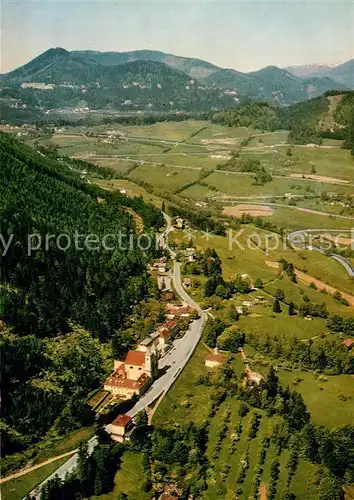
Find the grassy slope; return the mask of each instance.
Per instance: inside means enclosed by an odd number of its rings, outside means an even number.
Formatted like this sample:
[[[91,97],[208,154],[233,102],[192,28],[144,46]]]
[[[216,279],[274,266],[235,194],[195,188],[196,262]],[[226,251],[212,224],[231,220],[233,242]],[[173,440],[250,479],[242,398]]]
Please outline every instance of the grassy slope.
[[[303,395],[305,402],[312,416],[314,423],[331,427],[337,427],[354,423],[354,391],[353,376],[349,375],[318,377],[314,373],[301,371],[290,372],[279,370],[279,378],[283,385],[288,385],[292,387]],[[302,379],[296,386],[293,383],[297,378]],[[344,401],[338,396],[344,395],[347,401]],[[326,411],[322,410],[326,407]]]
[[[211,421],[207,451],[207,455],[212,466],[212,470],[208,480],[208,488],[204,493],[203,498],[210,500],[217,498],[233,499],[236,488],[236,479],[240,466],[240,461],[249,446],[250,467],[247,472],[243,486],[242,500],[247,500],[251,489],[254,476],[254,469],[258,459],[259,447],[262,438],[270,433],[273,426],[278,421],[278,417],[267,418],[261,410],[256,410],[263,416],[257,437],[249,442],[247,437],[252,412],[242,419],[237,415],[240,402],[235,399],[228,399],[221,406]],[[158,408],[153,419],[153,424],[158,427],[169,425],[185,424],[192,421],[200,425],[206,418],[210,402],[209,396],[212,389],[208,387],[195,385],[195,382],[199,375],[208,371],[204,364],[207,351],[205,347],[201,344],[184,371]],[[304,483],[303,469],[310,467],[315,471],[315,467],[310,464],[300,462],[299,470],[294,480],[293,489],[299,498],[315,498],[312,486],[307,484],[308,474]],[[213,458],[213,454],[220,429],[220,423],[223,419],[227,411],[231,411],[231,418],[229,429],[223,442],[217,459]],[[243,427],[241,438],[236,445],[236,450],[234,454],[230,454],[231,433],[241,419]],[[268,482],[270,462],[276,456],[272,446],[268,452],[269,458],[265,465],[264,482]],[[231,467],[225,480],[221,475],[221,468],[229,463]],[[285,484],[286,474],[284,467],[286,461],[285,455],[282,460],[281,477]],[[279,494],[282,490],[282,482],[279,481]]]
[[[1,495],[3,500],[21,500],[29,492],[33,489],[44,480],[51,474],[61,465],[67,461],[69,457],[65,457],[67,458],[60,459],[54,462],[25,475],[19,478],[11,480],[3,485],[1,487]]]
[[[143,470],[142,455],[136,452],[126,451],[123,456],[121,467],[116,474],[115,479],[115,486],[113,491],[107,494],[101,495],[98,497],[92,497],[92,500],[96,499],[105,500],[116,500],[120,494],[124,493],[128,495],[129,500],[147,500],[150,498],[149,494],[144,492],[143,489],[144,475]]]

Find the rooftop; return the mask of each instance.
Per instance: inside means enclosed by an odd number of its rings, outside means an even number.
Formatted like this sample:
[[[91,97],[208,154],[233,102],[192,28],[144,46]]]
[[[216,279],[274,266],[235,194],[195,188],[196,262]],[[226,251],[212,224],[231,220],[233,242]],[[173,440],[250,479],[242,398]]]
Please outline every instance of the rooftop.
[[[348,338],[344,340],[343,343],[346,347],[350,348],[354,346],[354,340],[350,338]]]
[[[225,357],[223,355],[214,353],[211,353],[206,359],[209,361],[216,361],[221,363],[225,361]]]
[[[137,380],[133,380],[125,378],[125,372],[119,369],[116,372],[105,380],[104,385],[114,387],[120,387],[130,389],[138,389],[142,387],[146,382],[149,378],[147,374],[143,373]]]
[[[150,337],[145,338],[144,340],[140,342],[140,345],[147,346],[148,346],[155,341],[154,340],[158,337],[158,333],[154,332],[155,333],[152,333]]]
[[[126,364],[136,366],[144,366],[145,362],[145,353],[141,351],[134,351],[130,350],[127,354],[125,361]]]
[[[125,427],[132,421],[132,419],[129,415],[123,414],[119,415],[118,415],[114,421],[113,420],[112,425],[116,425],[120,426]]]

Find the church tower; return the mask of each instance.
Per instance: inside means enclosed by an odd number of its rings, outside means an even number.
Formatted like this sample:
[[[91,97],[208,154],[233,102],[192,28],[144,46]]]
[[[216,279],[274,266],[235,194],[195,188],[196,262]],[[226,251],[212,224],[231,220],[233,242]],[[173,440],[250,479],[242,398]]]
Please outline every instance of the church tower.
[[[158,375],[158,359],[156,355],[156,350],[154,349],[148,348],[145,353],[145,372],[153,381]]]

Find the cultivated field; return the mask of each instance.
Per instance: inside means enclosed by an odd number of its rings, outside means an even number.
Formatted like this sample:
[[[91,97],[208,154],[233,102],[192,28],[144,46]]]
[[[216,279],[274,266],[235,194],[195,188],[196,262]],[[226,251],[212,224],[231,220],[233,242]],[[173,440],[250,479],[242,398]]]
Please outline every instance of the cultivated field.
[[[228,207],[224,207],[222,215],[240,218],[242,215],[247,214],[251,215],[253,217],[267,217],[273,215],[273,209],[270,207],[258,205],[259,206],[243,204],[238,204],[240,205],[236,205]]]

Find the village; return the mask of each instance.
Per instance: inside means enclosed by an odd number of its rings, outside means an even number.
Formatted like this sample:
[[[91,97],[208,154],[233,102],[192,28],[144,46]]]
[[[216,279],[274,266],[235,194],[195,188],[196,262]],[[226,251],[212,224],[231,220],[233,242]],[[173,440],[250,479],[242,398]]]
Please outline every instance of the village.
[[[105,381],[103,387],[104,401],[107,397],[110,406],[117,402],[135,400],[143,396],[160,376],[159,363],[173,348],[173,341],[178,338],[182,339],[191,322],[199,317],[197,311],[186,302],[178,303],[172,302],[175,298],[175,292],[172,285],[172,274],[167,256],[163,256],[149,266],[149,270],[154,279],[156,279],[161,301],[164,305],[165,318],[162,324],[158,325],[152,333],[138,343],[135,350],[129,350],[123,359],[114,359],[113,373]],[[135,429],[134,417],[126,413],[120,413],[106,428],[112,440],[122,443],[130,439]],[[230,353],[222,352],[215,346],[205,358],[205,368],[214,370],[222,367],[228,360]],[[249,365],[245,352],[241,349],[241,354],[244,365],[244,384],[260,384],[264,379],[263,375],[252,370]],[[181,260],[186,264],[195,262],[197,251],[195,247],[191,246],[184,249],[181,255]],[[242,305],[237,306],[237,312],[244,315],[248,307],[252,306],[254,302],[260,302],[264,300],[263,295],[253,301],[243,301]],[[179,217],[174,217],[172,230],[188,228],[188,221]],[[193,285],[190,277],[183,277],[183,287],[186,291]],[[249,277],[245,274],[244,279]]]
[[[149,270],[153,278],[157,283],[160,300],[164,304],[164,319],[151,334],[139,342],[134,350],[129,350],[123,359],[114,359],[113,373],[107,377],[103,384],[103,388],[93,397],[91,406],[99,413],[106,410],[115,405],[125,401],[135,401],[145,394],[151,386],[161,375],[159,368],[159,362],[174,348],[173,343],[176,338],[182,339],[191,322],[199,317],[196,310],[186,302],[178,303],[175,299],[176,295],[172,286],[172,273],[166,256],[163,256],[149,266]],[[119,414],[111,424],[107,426],[107,430],[113,440],[120,442],[129,439],[134,429],[133,419],[128,414]],[[177,217],[173,224],[177,228],[184,227],[186,221]],[[188,287],[188,283],[183,283],[184,287]],[[186,260],[191,259],[187,255]]]

